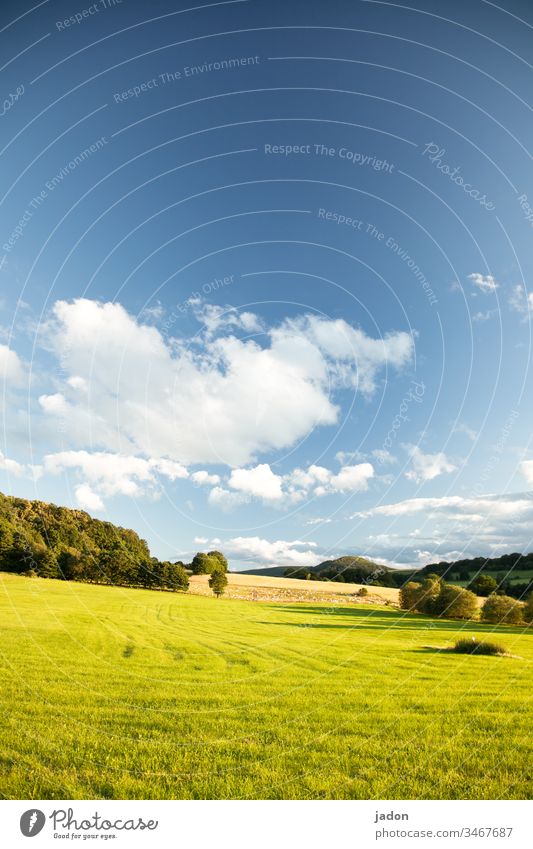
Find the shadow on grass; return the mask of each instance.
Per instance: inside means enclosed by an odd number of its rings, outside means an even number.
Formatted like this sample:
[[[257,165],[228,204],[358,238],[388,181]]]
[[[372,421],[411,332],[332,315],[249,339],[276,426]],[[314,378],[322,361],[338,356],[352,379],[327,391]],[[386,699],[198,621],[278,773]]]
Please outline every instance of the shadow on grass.
[[[382,609],[374,610],[364,607],[338,607],[295,604],[297,605],[270,605],[278,612],[291,615],[296,614],[327,620],[342,618],[343,622],[336,623],[329,621],[316,622],[280,621],[263,621],[262,624],[275,625],[290,628],[298,627],[312,629],[341,629],[345,628],[382,629],[390,627],[409,630],[422,628],[457,632],[463,629],[471,633],[493,635],[519,635],[524,633],[524,628],[520,626],[495,626],[485,623],[463,620],[439,619],[424,615],[405,612],[400,610],[388,611]]]

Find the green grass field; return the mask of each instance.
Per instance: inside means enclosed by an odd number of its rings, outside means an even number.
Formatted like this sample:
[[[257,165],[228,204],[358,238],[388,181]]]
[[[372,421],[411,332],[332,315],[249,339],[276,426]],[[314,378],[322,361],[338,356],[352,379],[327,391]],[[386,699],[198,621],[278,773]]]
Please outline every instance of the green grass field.
[[[24,578],[0,574],[1,688],[0,792],[7,798],[363,798],[367,799],[424,798],[531,798],[533,763],[531,747],[533,634],[518,629],[435,621],[385,608],[266,604]],[[494,636],[516,657],[479,657],[437,652],[461,635]]]

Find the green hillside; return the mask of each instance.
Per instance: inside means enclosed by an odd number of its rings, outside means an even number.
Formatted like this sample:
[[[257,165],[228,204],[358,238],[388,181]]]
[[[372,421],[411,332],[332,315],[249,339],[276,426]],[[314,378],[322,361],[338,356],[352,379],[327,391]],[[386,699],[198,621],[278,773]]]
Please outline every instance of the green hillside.
[[[165,588],[186,588],[187,578],[181,564],[161,562],[151,557],[147,544],[133,531],[90,517],[87,513],[35,500],[31,501],[0,494],[0,571],[50,578],[112,584]]]
[[[532,796],[530,753],[532,636],[518,627],[452,622],[366,605],[329,607],[318,604],[268,604],[38,579],[1,574],[2,669],[0,747],[0,786],[6,799],[233,799],[254,798],[299,799],[524,799]],[[514,656],[497,658],[439,652],[459,637],[496,639]]]

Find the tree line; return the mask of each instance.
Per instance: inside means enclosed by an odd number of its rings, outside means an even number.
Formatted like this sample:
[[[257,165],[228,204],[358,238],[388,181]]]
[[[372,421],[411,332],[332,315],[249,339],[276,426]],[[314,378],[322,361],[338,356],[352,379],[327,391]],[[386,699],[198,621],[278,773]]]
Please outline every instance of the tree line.
[[[25,575],[93,583],[174,590],[187,590],[189,581],[184,563],[163,561],[151,556],[146,542],[133,531],[91,517],[83,511],[66,508],[43,502],[10,497],[0,494],[0,570]]]
[[[475,619],[479,610],[477,597],[471,590],[445,582],[440,575],[430,574],[421,582],[408,581],[400,590],[400,607],[404,610],[414,611],[440,617],[454,619]],[[509,596],[491,592],[481,608],[480,620],[487,623],[516,625],[533,624],[533,591],[525,603]]]

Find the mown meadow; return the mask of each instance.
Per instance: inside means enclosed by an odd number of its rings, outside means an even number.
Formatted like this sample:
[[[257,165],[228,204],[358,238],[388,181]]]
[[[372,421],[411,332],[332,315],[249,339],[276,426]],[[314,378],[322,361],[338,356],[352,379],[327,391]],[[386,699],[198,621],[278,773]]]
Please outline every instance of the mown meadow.
[[[533,766],[531,743],[533,634],[517,627],[446,621],[370,605],[270,604],[0,574],[1,667],[0,790],[4,798],[213,798],[384,799],[407,798],[531,798]],[[457,655],[439,650],[462,637],[496,638],[513,657]]]

